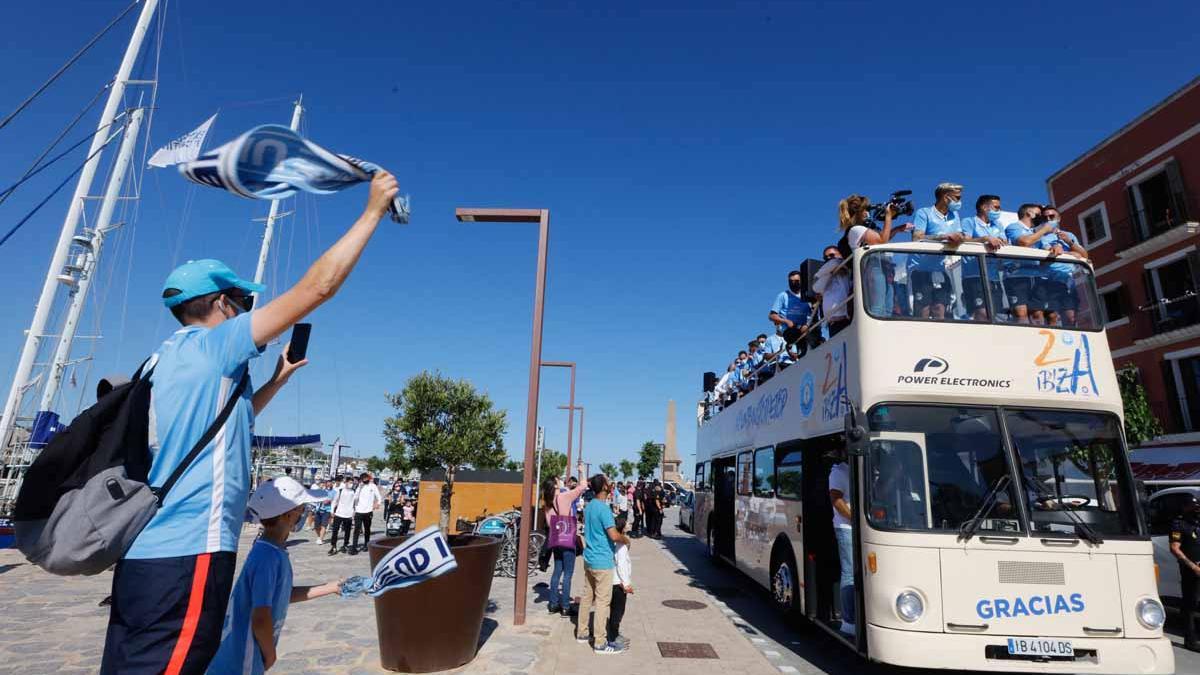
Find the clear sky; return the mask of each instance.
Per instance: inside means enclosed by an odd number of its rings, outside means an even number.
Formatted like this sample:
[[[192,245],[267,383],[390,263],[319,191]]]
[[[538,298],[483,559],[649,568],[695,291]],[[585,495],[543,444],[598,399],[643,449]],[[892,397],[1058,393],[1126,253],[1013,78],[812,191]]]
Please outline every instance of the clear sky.
[[[614,3],[548,9],[553,3],[171,2],[161,56],[161,85],[151,138],[159,146],[221,109],[209,146],[261,123],[287,123],[294,95],[304,92],[306,133],[324,146],[388,166],[414,200],[411,226],[383,225],[341,294],[312,316],[311,364],[258,420],[257,433],[342,435],[357,454],[381,451],[385,396],[422,368],[467,378],[509,412],[508,451],[519,457],[523,443],[536,227],[455,223],[454,206],[549,207],[553,222],[543,358],[579,362],[577,401],[586,407],[585,457],[594,462],[632,458],[645,439],[663,440],[667,399],[679,402],[679,448],[686,461],[694,446],[694,409],[704,370],[721,370],[749,337],[769,329],[766,314],[788,271],[835,239],[836,200],[854,191],[879,197],[909,187],[923,206],[940,180],[963,182],[969,202],[982,191],[1001,194],[1007,205],[1044,199],[1046,177],[1200,72],[1200,3],[1190,1],[947,3]],[[139,215],[107,248],[95,296],[104,303],[92,374],[133,370],[174,327],[158,296],[172,266],[189,258],[218,257],[251,276],[267,204],[190,186],[171,169],[146,172]],[[10,111],[123,6],[124,0],[14,4],[6,10],[0,114]],[[0,136],[0,184],[9,184],[114,72],[132,26],[132,15]],[[0,251],[0,385],[6,394],[73,182]],[[357,216],[367,192],[360,188],[339,195],[289,202],[268,276],[270,295],[287,286]],[[551,448],[566,445],[566,370],[546,370],[539,414]],[[0,206],[0,223],[6,231],[74,167],[64,161]],[[82,366],[64,408],[86,397]],[[277,346],[254,372],[261,383],[277,353]],[[79,333],[96,334],[95,311]],[[87,356],[93,346],[81,340],[74,354]]]

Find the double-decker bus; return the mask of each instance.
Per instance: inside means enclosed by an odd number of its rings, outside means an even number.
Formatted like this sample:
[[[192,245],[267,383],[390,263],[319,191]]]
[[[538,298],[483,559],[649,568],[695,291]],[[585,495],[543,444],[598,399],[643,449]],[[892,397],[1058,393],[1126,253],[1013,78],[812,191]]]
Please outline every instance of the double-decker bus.
[[[930,241],[881,245],[856,250],[840,272],[852,273],[851,322],[786,368],[720,409],[709,396],[698,428],[694,530],[713,559],[734,566],[766,588],[779,608],[827,631],[871,660],[902,666],[1024,672],[1169,673],[1175,668],[1171,645],[1162,632],[1165,615],[1156,591],[1153,552],[1128,462],[1117,380],[1101,323],[1091,267],[1075,258],[1014,246],[991,252],[971,242],[951,249]],[[849,546],[839,547],[829,486],[832,468],[848,472]],[[841,582],[843,556],[852,566],[852,586]]]

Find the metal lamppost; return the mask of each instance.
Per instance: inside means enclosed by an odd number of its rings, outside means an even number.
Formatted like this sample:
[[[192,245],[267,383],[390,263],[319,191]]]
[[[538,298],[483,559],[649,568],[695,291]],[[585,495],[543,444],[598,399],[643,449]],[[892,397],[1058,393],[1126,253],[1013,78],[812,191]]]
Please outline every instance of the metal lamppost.
[[[541,364],[544,367],[565,367],[570,368],[570,381],[569,400],[567,408],[571,410],[568,426],[568,431],[566,475],[570,477],[572,466],[572,446],[574,410],[574,399],[576,366],[575,362],[555,361],[546,361]],[[563,409],[563,405],[558,408]]]
[[[542,338],[549,227],[549,209],[491,209],[457,208],[454,213],[458,222],[510,222],[539,224],[539,239],[536,271],[528,391],[521,509],[514,594],[514,625],[525,624],[528,578],[529,540],[533,517],[534,479]]]
[[[576,406],[572,404],[556,406],[561,410],[568,410],[570,418],[568,433],[568,448],[570,448],[572,433],[571,424],[576,410],[580,411],[580,416],[581,422],[580,427],[578,464],[583,462],[582,448],[583,426],[583,406]],[[568,450],[568,476],[571,468],[570,461],[570,450]],[[585,475],[584,480],[588,477]]]

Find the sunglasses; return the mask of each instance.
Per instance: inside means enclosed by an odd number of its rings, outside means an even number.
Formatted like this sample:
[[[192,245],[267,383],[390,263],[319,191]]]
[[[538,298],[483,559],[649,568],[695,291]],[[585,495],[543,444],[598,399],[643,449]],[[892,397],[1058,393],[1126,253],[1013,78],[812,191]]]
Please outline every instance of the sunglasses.
[[[223,295],[236,305],[246,312],[251,311],[254,303],[254,296],[252,295],[236,293],[224,293]]]

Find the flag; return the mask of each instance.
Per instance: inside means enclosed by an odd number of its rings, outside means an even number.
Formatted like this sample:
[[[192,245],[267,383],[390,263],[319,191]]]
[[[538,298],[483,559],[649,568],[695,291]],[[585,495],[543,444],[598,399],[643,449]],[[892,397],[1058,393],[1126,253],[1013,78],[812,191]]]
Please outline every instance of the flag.
[[[406,539],[402,544],[391,550],[374,568],[372,584],[367,592],[372,596],[377,597],[388,591],[410,586],[452,571],[457,568],[457,562],[440,530],[435,524]]]
[[[205,153],[195,160],[178,164],[178,170],[189,180],[225,190],[246,198],[278,200],[291,196],[299,191],[321,194],[329,194],[362,182],[367,182],[380,167],[370,162],[331,152],[302,137],[287,127],[276,125],[263,125],[250,130],[232,141]],[[410,202],[407,197],[396,196],[390,209],[393,222],[408,223]]]
[[[161,168],[194,160],[198,157],[205,138],[217,115],[214,114],[194,130],[158,149],[151,157],[148,162],[148,166]]]

